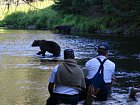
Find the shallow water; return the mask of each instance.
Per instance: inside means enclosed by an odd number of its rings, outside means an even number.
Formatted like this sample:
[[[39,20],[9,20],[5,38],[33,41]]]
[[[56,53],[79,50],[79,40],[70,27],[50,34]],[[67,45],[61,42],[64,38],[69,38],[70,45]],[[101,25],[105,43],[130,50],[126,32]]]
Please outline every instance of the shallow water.
[[[95,102],[95,104],[113,105],[126,105],[126,103],[131,104],[133,103],[127,102],[128,96],[128,91],[130,87],[140,84],[140,56],[139,37],[135,38],[121,37],[92,37],[92,38],[75,35],[67,35],[55,34],[50,31],[26,30],[12,30],[0,29],[0,92],[0,105],[44,105],[47,98],[49,96],[47,88],[48,82],[47,82],[52,69],[55,65],[60,63],[63,59],[63,50],[66,48],[73,48],[79,65],[84,66],[85,62],[89,59],[96,56],[96,52],[93,48],[99,43],[104,41],[109,43],[110,45],[109,59],[116,63],[116,73],[115,73],[117,80],[117,84],[114,84],[112,89],[113,91],[113,97],[115,98],[103,103]],[[51,40],[55,41],[60,44],[62,49],[60,57],[56,58],[52,58],[52,56],[50,53],[46,53],[46,57],[44,58],[35,54],[39,51],[39,47],[31,47],[32,42],[37,39]],[[140,103],[138,102],[133,105],[140,105]]]

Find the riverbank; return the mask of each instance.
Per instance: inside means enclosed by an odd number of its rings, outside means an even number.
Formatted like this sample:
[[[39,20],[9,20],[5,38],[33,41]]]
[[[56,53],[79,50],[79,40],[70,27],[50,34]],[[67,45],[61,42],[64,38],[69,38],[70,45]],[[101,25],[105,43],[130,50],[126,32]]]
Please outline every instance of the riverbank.
[[[50,7],[44,9],[34,10],[26,12],[15,12],[11,14],[6,16],[1,22],[0,20],[0,26],[6,27],[9,29],[30,29],[49,30],[53,30],[55,26],[60,25],[66,25],[70,27],[71,29],[71,33],[80,33],[99,34],[105,34],[112,35],[117,34],[129,36],[138,35],[140,34],[139,28],[140,30],[139,23],[140,25],[139,20],[135,20],[132,22],[130,22],[126,19],[122,19],[124,18],[109,15],[99,16],[86,16],[70,14],[63,14],[52,9],[51,5]]]

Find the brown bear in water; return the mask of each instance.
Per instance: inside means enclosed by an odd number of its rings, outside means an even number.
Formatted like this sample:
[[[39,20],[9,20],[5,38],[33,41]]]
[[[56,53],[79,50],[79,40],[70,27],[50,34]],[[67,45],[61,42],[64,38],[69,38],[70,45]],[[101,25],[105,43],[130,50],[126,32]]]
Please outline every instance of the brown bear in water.
[[[57,43],[53,41],[39,40],[34,40],[34,41],[31,46],[34,47],[35,47],[39,46],[41,51],[40,50],[37,54],[39,55],[42,54],[42,56],[45,56],[46,51],[53,54],[53,56],[57,57],[58,56],[60,55],[61,48],[60,47]]]
[[[66,34],[70,34],[71,30],[71,26],[67,25],[57,25],[59,26],[55,26],[54,29],[54,30],[58,30],[59,33]]]

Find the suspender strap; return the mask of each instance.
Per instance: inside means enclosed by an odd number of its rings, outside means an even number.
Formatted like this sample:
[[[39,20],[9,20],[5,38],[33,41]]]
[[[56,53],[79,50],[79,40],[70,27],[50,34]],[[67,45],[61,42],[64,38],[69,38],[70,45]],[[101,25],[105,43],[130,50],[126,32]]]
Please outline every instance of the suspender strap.
[[[103,74],[104,66],[103,65],[107,59],[106,57],[102,62],[98,57],[97,59],[100,63],[100,68],[99,66],[98,72],[102,72],[100,73]]]

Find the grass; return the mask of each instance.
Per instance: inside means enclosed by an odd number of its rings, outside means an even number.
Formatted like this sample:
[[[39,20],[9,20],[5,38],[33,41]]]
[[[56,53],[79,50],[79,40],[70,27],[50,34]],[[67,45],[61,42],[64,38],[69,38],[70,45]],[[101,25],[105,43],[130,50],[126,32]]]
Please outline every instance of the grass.
[[[95,30],[106,30],[110,29],[114,31],[117,31],[121,25],[122,26],[123,26],[121,17],[112,16],[108,15],[99,17],[93,16],[95,17],[84,17],[79,15],[67,14],[63,14],[53,10],[52,8],[53,2],[50,0],[46,0],[48,1],[41,2],[37,2],[30,4],[34,6],[30,6],[27,4],[22,4],[18,6],[13,5],[9,8],[9,12],[5,7],[0,7],[1,8],[3,8],[1,13],[0,19],[4,19],[1,21],[0,22],[0,26],[10,25],[14,28],[21,28],[25,29],[29,26],[35,26],[37,30],[38,29],[42,29],[45,28],[52,29],[57,25],[73,25],[75,29],[79,31],[80,32],[87,32],[94,33]],[[128,25],[128,29],[124,31],[132,32],[135,30],[139,30],[139,22],[134,23],[136,24],[132,24]],[[36,9],[36,8],[39,8],[40,9]],[[124,23],[124,18],[123,21]],[[37,7],[35,8],[33,7]]]
[[[23,12],[15,12],[11,14],[7,15],[6,16],[2,22],[6,24],[4,25],[12,25],[13,28],[21,28],[25,29],[30,26],[35,26],[37,30],[38,29],[44,29],[42,28],[52,29],[57,25],[72,25],[80,32],[94,32],[95,29],[105,30],[109,28],[108,25],[107,27],[108,22],[110,27],[110,24],[118,23],[119,20],[115,20],[113,19],[109,16],[100,17],[88,18],[78,15],[68,14],[64,14],[58,13],[58,12],[53,10],[50,5],[50,7],[49,7],[42,9],[35,10],[31,11]]]

